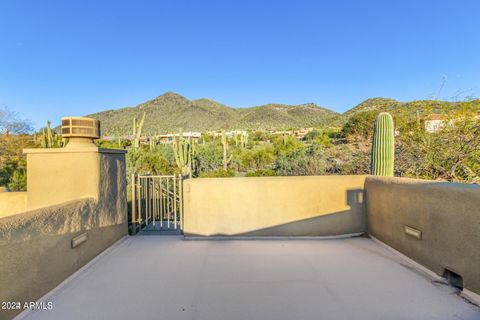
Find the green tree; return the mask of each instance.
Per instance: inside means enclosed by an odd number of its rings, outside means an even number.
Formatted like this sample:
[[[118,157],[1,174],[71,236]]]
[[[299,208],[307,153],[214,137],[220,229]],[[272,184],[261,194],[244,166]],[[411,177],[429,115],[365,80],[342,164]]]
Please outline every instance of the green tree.
[[[360,139],[367,140],[371,139],[373,134],[373,130],[374,122],[376,117],[379,112],[375,110],[376,111],[368,111],[356,113],[348,118],[341,131],[344,138],[345,138],[349,141],[356,141]]]
[[[27,119],[22,118],[18,113],[6,107],[0,109],[0,134],[8,135],[11,134],[29,134],[33,129],[31,122]]]
[[[0,169],[0,186],[7,186],[9,190],[14,191],[26,191],[26,162],[24,157],[14,156],[7,161]]]

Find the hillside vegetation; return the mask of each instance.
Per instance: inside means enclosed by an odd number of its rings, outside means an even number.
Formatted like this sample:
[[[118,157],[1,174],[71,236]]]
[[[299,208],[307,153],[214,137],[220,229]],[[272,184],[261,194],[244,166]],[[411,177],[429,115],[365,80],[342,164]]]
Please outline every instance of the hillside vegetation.
[[[393,115],[396,131],[395,176],[473,183],[480,183],[480,100],[456,102],[432,101],[422,100],[403,103],[392,99],[376,98],[366,100],[342,115],[309,103],[297,106],[274,104],[250,108],[234,109],[208,99],[189,100],[175,93],[168,93],[135,107],[102,112],[93,115],[102,121],[104,135],[131,135],[134,118],[146,114],[143,145],[135,146],[130,139],[102,139],[96,142],[100,147],[128,149],[127,166],[129,173],[144,173],[167,174],[182,172],[174,155],[173,144],[162,144],[155,134],[180,129],[201,131],[232,128],[247,129],[248,133],[226,138],[204,134],[198,143],[192,156],[194,177],[219,176],[315,175],[334,174],[365,174],[369,172],[370,154],[374,120],[379,112],[388,111]],[[49,128],[30,136],[29,121],[8,115],[8,111],[0,112],[0,161],[0,187],[5,186],[14,191],[26,190],[26,163],[22,147],[61,147],[61,137],[55,134],[48,134]],[[302,139],[282,134],[263,132],[258,129],[279,129],[298,127],[317,127]],[[442,114],[448,124],[438,132],[430,133],[425,130],[425,115]]]
[[[400,102],[394,99],[380,98],[371,98],[366,100],[344,113],[343,116],[348,119],[351,116],[359,113],[368,112],[380,112],[385,111],[395,115],[396,114],[411,115],[418,115],[422,117],[432,114],[444,114],[446,115],[456,111],[471,111],[480,112],[480,100],[455,102],[436,100],[417,100],[409,102]]]
[[[393,116],[423,117],[430,114],[449,114],[456,111],[465,110],[480,112],[480,99],[468,102],[452,102],[432,100],[420,100],[408,102],[400,102],[392,99],[382,98],[372,98],[366,100],[344,113],[340,114],[312,103],[298,105],[272,104],[247,108],[233,108],[209,99],[190,100],[180,95],[172,92],[168,92],[160,96],[136,106],[100,112],[88,116],[101,120],[102,126],[102,134],[110,136],[122,136],[131,134],[132,121],[135,117],[140,118],[144,112],[147,113],[143,132],[147,135],[151,135],[168,132],[175,132],[181,129],[188,131],[205,131],[225,129],[265,130],[274,129],[279,130],[312,127],[339,127],[353,120],[353,124],[357,124],[356,118],[364,118],[370,122],[375,115],[382,111],[389,111]]]
[[[347,130],[347,124],[341,129],[320,129],[309,132],[304,138],[300,139],[294,136],[256,131],[248,134],[248,138],[203,135],[199,141],[185,140],[181,142],[177,139],[175,145],[156,142],[140,144],[137,148],[130,146],[127,156],[128,177],[133,173],[147,173],[159,175],[178,173],[195,177],[250,176],[280,176],[370,174],[371,140],[366,138],[372,134],[373,126],[368,123],[370,133],[360,134]],[[425,130],[421,121],[398,121],[395,128],[398,133],[395,137],[395,159],[394,176],[480,184],[480,121],[467,112],[455,114],[455,121],[436,132],[430,133]],[[178,151],[176,145],[182,143],[186,146],[183,150],[190,150],[190,162],[179,162],[174,155]],[[113,142],[104,140],[98,142],[101,147],[117,147],[123,149],[128,147],[128,141]]]
[[[318,106],[314,104],[305,104],[296,106],[280,104],[270,104],[256,107],[235,109],[212,100],[208,99],[189,100],[182,96],[172,92],[168,92],[160,96],[134,107],[106,111],[93,114],[88,116],[101,120],[103,135],[129,135],[133,118],[140,117],[145,111],[146,115],[144,130],[145,134],[153,134],[176,131],[180,128],[184,130],[203,131],[226,129],[259,129],[257,130],[300,128],[305,127],[319,127],[340,123],[341,115],[333,111]]]

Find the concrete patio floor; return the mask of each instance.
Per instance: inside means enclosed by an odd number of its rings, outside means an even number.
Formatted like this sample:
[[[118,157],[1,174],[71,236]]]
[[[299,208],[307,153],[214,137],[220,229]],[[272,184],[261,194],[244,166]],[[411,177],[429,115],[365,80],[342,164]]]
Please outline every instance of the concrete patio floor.
[[[199,319],[212,320],[251,319],[480,319],[480,308],[459,297],[455,289],[437,281],[413,267],[410,263],[374,241],[366,238],[357,238],[322,240],[262,240],[188,241],[179,236],[140,236],[127,237],[54,290],[42,301],[52,301],[54,310],[37,310],[21,316],[27,319]]]

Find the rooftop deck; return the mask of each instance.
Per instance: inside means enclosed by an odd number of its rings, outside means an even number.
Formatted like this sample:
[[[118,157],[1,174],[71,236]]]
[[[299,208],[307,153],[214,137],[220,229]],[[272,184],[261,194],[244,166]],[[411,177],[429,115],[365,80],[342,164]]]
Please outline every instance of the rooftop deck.
[[[284,240],[224,240],[188,241],[179,236],[156,236],[136,235],[122,240],[64,282],[41,301],[53,301],[53,310],[39,310],[19,315],[27,319],[186,319],[420,319],[480,319],[480,308],[461,298],[453,288],[421,271],[408,261],[373,240],[363,237],[326,240],[306,239]]]

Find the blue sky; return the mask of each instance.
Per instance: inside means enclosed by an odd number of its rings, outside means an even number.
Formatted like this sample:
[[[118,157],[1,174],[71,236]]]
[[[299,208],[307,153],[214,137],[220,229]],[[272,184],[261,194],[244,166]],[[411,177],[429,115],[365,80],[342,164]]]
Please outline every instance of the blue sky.
[[[460,96],[480,94],[480,1],[279,1],[99,1],[0,0],[0,106],[7,106],[33,120],[37,128],[48,119],[57,124],[61,116],[87,114],[102,110],[134,105],[169,91],[175,91],[191,99],[208,97],[234,107],[243,107],[275,102],[295,104],[311,102],[342,112],[370,97],[389,97],[404,101],[427,98],[437,95],[444,76],[447,80],[439,98],[451,99],[461,91]]]

